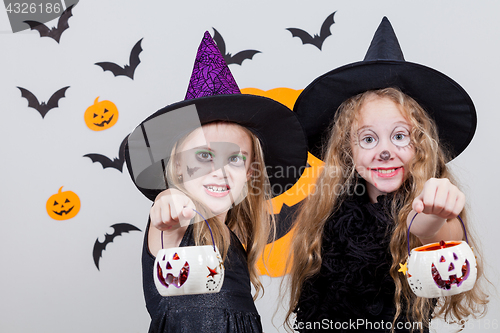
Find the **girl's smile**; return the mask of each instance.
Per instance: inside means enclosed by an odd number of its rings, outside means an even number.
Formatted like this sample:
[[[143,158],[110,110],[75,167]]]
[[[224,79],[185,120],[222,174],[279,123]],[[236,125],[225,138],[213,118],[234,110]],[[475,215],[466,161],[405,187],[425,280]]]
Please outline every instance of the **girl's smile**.
[[[226,184],[222,185],[211,184],[209,185],[204,185],[206,193],[211,196],[216,197],[223,197],[229,194],[230,190],[230,186]]]
[[[383,168],[371,169],[372,173],[374,173],[373,177],[390,178],[398,175],[400,171],[401,172],[404,173],[404,168],[402,167],[398,167],[396,168]]]

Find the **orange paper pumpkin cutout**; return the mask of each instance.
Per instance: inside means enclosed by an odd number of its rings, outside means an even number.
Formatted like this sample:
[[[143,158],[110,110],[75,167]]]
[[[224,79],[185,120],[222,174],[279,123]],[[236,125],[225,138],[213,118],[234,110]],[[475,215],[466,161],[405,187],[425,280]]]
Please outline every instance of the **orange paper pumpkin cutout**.
[[[88,128],[94,131],[100,131],[105,130],[115,125],[118,119],[119,114],[116,106],[112,101],[106,100],[98,102],[99,97],[97,97],[94,102],[94,104],[87,108],[84,115],[84,119],[86,124]]]
[[[300,94],[304,89],[297,90],[289,88],[279,87],[281,88],[276,88],[265,91],[257,88],[247,88],[241,89],[241,94],[248,94],[262,96],[270,98],[275,100],[281,103],[286,106],[292,110],[296,100]]]
[[[314,191],[316,180],[322,170],[324,164],[320,159],[309,153],[307,161],[309,165],[304,171],[301,177],[296,184],[284,193],[272,199],[273,214],[279,215],[284,205],[291,207],[296,205]],[[288,254],[292,238],[294,235],[294,229],[292,229],[284,235],[277,234],[277,240],[273,243],[266,245],[264,252],[265,263],[261,258],[257,263],[258,270],[261,275],[267,275],[271,277],[277,277],[282,276],[288,273],[285,269],[286,260],[284,260]],[[275,100],[283,104],[292,109],[298,96],[303,90],[296,90],[288,88],[276,88],[266,91],[255,88],[245,88],[240,91],[245,94],[252,94],[267,97]],[[287,225],[282,230],[289,230],[291,226]],[[292,222],[284,220],[283,222]]]
[[[308,152],[308,160],[309,167],[305,169],[301,177],[294,186],[284,193],[272,199],[273,214],[277,215],[280,214],[284,204],[290,207],[296,205],[314,191],[317,178],[322,170],[325,163]],[[272,243],[265,246],[264,253],[264,257],[266,261],[265,266],[262,258],[257,262],[257,266],[261,275],[268,275],[272,277],[277,277],[282,276],[288,273],[285,269],[286,260],[283,260],[284,256],[288,254],[295,229],[293,227],[286,235],[277,235],[277,237],[283,236]],[[286,226],[287,230],[291,226]]]
[[[52,218],[56,220],[65,220],[70,219],[76,216],[80,210],[81,204],[79,197],[75,193],[71,191],[62,191],[63,186],[62,185],[58,192],[49,198],[46,203],[46,208],[48,215]]]

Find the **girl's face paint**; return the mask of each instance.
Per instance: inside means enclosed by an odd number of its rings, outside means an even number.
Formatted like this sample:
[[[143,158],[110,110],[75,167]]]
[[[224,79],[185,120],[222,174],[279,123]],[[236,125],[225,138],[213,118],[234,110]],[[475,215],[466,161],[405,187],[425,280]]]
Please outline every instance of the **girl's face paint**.
[[[410,141],[410,135],[411,125],[403,116],[398,105],[388,98],[375,96],[371,96],[366,99],[359,112],[358,121],[353,125],[351,146],[356,170],[365,180],[367,184],[367,191],[371,201],[376,202],[376,196],[397,191],[405,179],[405,169],[415,153]]]
[[[249,175],[250,166],[252,159],[252,141],[248,134],[236,125],[230,124],[207,124],[191,133],[179,148],[180,152],[176,155],[178,175],[182,175],[184,188],[198,200],[205,204],[216,217],[224,218],[228,210],[244,198],[244,192]]]
[[[188,166],[186,166],[188,176],[192,178],[193,177],[195,177],[195,173],[201,168],[199,167],[195,167],[191,168]]]

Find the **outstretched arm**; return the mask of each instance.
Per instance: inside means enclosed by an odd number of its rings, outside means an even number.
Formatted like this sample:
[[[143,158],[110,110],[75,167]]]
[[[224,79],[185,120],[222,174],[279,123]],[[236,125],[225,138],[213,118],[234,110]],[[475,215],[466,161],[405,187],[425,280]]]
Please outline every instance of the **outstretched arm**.
[[[156,254],[162,248],[161,239],[161,234],[163,230],[163,248],[177,247],[180,243],[191,219],[194,217],[195,213],[193,210],[195,207],[191,199],[182,192],[175,189],[169,189],[162,192],[157,196],[153,205],[150,211],[150,220],[151,224],[148,235],[148,242],[151,253]]]
[[[465,204],[465,195],[454,185],[446,178],[441,179],[431,178],[425,183],[423,191],[414,199],[412,207],[413,209],[408,216],[407,221],[408,226],[415,214],[418,213],[413,222],[410,232],[417,236],[423,244],[451,240],[462,240],[464,233],[460,222],[457,217],[463,209]]]

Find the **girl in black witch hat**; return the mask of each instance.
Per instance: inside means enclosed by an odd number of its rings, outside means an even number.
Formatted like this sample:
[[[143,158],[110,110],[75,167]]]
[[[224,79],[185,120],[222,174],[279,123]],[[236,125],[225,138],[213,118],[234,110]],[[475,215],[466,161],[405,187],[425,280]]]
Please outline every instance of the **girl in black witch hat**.
[[[291,257],[291,295],[287,323],[302,332],[326,327],[340,331],[360,330],[368,332],[426,330],[432,315],[458,321],[484,312],[487,299],[477,282],[472,290],[457,295],[431,299],[414,296],[408,284],[402,266],[408,256],[406,239],[409,221],[415,216],[410,239],[411,247],[443,240],[463,240],[464,232],[456,215],[461,216],[465,223],[465,231],[469,234],[464,207],[466,198],[456,185],[446,163],[463,151],[472,139],[476,125],[476,112],[470,97],[454,80],[430,68],[405,61],[394,32],[388,20],[384,18],[375,35],[364,60],[338,68],[316,79],[300,95],[294,108],[306,132],[310,151],[324,160],[325,166],[316,183],[316,190],[305,202],[298,213]],[[478,254],[477,277],[482,275],[481,259]],[[296,323],[292,323],[292,313],[297,315]],[[474,239],[469,236],[469,243],[474,244]]]
[[[263,254],[264,246],[272,239],[274,221],[269,211],[268,199],[283,192],[300,177],[300,172],[283,174],[285,168],[302,171],[307,159],[307,148],[303,131],[294,113],[282,104],[267,98],[241,94],[221,54],[207,31],[199,48],[185,100],[168,106],[156,112],[138,126],[128,138],[126,148],[127,167],[134,183],[143,194],[155,202],[151,210],[144,242],[142,259],[144,292],[148,311],[152,319],[149,332],[262,332],[260,319],[253,301],[250,282],[258,293],[262,288],[255,263]],[[213,241],[224,259],[224,281],[218,293],[196,294],[162,297],[155,286],[153,272],[156,252],[163,247],[181,247],[197,245],[211,245]],[[180,271],[173,281],[168,287],[180,289],[182,283]],[[198,216],[193,209],[208,219],[209,228],[205,223],[195,223]],[[190,278],[184,270],[183,281]],[[210,275],[218,272],[206,271]]]

